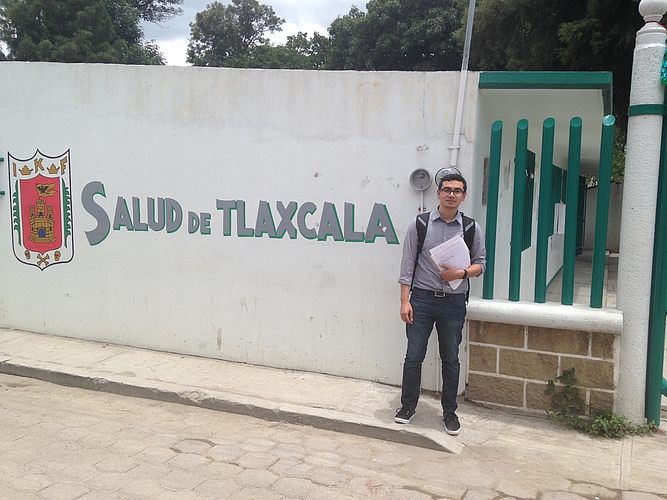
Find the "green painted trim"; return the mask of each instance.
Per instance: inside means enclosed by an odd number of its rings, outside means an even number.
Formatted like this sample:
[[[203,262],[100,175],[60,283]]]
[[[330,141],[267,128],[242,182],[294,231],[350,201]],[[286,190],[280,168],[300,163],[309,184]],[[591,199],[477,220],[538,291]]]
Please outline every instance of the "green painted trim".
[[[486,221],[485,239],[487,255],[486,269],[484,274],[483,283],[483,292],[482,297],[485,299],[493,299],[494,295],[495,261],[497,222],[499,191],[500,171],[500,167],[502,144],[502,137],[503,121],[497,120],[492,124],[489,161]]]
[[[582,121],[578,116],[570,120],[567,187],[566,198],[565,234],[564,241],[563,273],[561,299],[562,305],[572,305],[574,296],[574,274],[576,251],[577,222],[579,198],[579,182],[581,153]]]
[[[667,311],[667,288],[664,283],[667,278],[667,154],[667,120],[663,120],[657,194],[657,206],[655,223],[651,289],[648,331],[648,347],[646,373],[645,415],[648,421],[660,426],[661,414],[661,395],[664,391],[663,373],[665,341],[665,319]],[[667,86],[663,94],[667,97]]]
[[[592,280],[591,285],[590,308],[602,308],[604,284],[604,270],[606,255],[607,232],[608,226],[610,189],[615,127],[615,118],[609,114],[602,121],[602,132],[600,152],[600,163],[598,175],[598,187],[596,211],[595,217],[596,221],[592,268]]]
[[[517,125],[517,134],[515,156],[514,184],[510,252],[509,291],[509,301],[520,301],[521,266],[523,239],[524,205],[526,168],[527,164],[528,142],[528,134],[529,122],[525,119],[520,119]]]
[[[605,116],[612,113],[613,82],[612,72],[501,72],[481,72],[479,78],[479,89],[545,89],[558,90],[585,89],[598,90],[602,91],[604,112]]]
[[[537,238],[534,300],[537,304],[546,302],[546,293],[547,287],[546,283],[548,256],[548,247],[549,239],[554,223],[551,208],[553,203],[551,199],[553,168],[553,158],[555,131],[555,120],[550,117],[543,121],[542,150],[540,167],[541,171],[540,176]]]
[[[661,389],[661,393],[663,396],[667,396],[667,379],[663,378],[662,381]]]
[[[628,116],[653,115],[666,115],[667,111],[664,104],[638,104],[629,106],[628,111]]]

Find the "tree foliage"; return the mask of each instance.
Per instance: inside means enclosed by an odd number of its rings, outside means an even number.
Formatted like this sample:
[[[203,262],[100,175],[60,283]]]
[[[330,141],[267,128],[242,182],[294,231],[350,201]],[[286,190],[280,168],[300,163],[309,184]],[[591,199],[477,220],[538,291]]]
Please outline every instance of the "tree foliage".
[[[638,12],[638,0],[563,0],[556,2],[545,0],[479,0],[476,12],[470,64],[471,68],[479,70],[612,71],[614,80],[613,105],[622,136],[626,128],[633,55],[636,31],[644,24]]]
[[[217,1],[209,4],[205,10],[196,14],[194,22],[190,23],[191,33],[188,46],[187,61],[197,66],[229,66],[242,65],[250,58],[258,47],[270,44],[265,34],[280,31],[285,19],[277,17],[272,7],[260,3],[256,0],[232,0],[231,5],[225,5]]]
[[[1,13],[0,26],[0,37],[9,50],[8,59],[27,61],[79,62],[86,63],[94,62],[132,64],[164,64],[163,57],[154,41],[146,41],[139,23],[143,16],[155,16],[148,11],[140,12],[133,2],[125,0],[70,0],[66,1],[38,0],[0,0]],[[178,3],[182,0],[156,0],[155,5]]]
[[[296,35],[288,36],[285,44],[275,46],[268,44],[257,45],[249,55],[243,58],[238,58],[228,61],[227,66],[250,68],[295,69],[321,69],[325,67],[325,62],[330,40],[316,32],[310,40],[306,33],[300,32]]]
[[[162,22],[178,15],[182,15],[182,10],[179,6],[183,4],[183,0],[130,0],[130,4],[135,8],[140,18],[145,21],[156,23]]]
[[[370,0],[366,6],[366,13],[353,6],[348,14],[333,21],[329,29],[331,44],[327,66],[332,69],[378,70],[449,70],[461,68],[461,48],[455,36],[457,29],[461,26],[464,3],[460,0]]]

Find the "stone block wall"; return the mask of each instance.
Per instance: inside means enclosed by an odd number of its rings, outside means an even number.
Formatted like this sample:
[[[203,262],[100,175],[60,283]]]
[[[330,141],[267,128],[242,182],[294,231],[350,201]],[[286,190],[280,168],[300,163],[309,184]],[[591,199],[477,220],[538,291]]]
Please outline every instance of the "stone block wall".
[[[555,380],[564,371],[574,367],[577,384],[589,405],[614,407],[618,378],[618,335],[614,333],[594,332],[470,320],[469,325],[469,366],[466,399],[476,402],[529,410],[552,410],[550,397],[544,394],[548,381]]]

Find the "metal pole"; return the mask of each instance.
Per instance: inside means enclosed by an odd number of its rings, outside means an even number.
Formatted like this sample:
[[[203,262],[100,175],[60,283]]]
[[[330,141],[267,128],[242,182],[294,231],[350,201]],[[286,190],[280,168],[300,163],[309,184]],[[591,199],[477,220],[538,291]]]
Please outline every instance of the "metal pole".
[[[578,117],[573,117],[570,122],[570,128],[568,160],[565,227],[564,250],[561,303],[565,305],[572,305],[574,293],[574,268],[576,253],[577,220],[578,212],[580,163],[582,128],[582,120]]]
[[[613,155],[614,129],[615,119],[612,115],[603,117],[603,122],[598,180],[598,187],[596,211],[596,222],[592,269],[592,278],[590,306],[594,308],[601,308],[602,304],[604,284],[604,270],[606,254],[607,231],[608,227],[611,170]]]
[[[521,267],[523,245],[524,197],[525,195],[526,173],[528,134],[529,122],[525,119],[521,119],[517,125],[517,134],[515,154],[515,164],[512,221],[510,251],[509,294],[509,301],[520,301]]]
[[[499,192],[500,164],[502,144],[502,136],[503,122],[499,120],[492,124],[489,162],[488,183],[488,193],[485,236],[487,255],[487,261],[486,270],[483,276],[483,299],[493,299],[494,295],[495,259],[498,205]]]
[[[546,286],[548,251],[548,241],[552,231],[554,223],[551,210],[553,203],[551,199],[552,189],[553,161],[555,122],[554,118],[547,118],[543,124],[542,150],[541,161],[539,201],[536,258],[535,283],[534,301],[538,303],[546,302]]]
[[[469,0],[468,14],[461,71],[458,91],[458,95],[452,146],[450,148],[452,152],[450,159],[450,166],[456,167],[458,160],[458,152],[460,148],[460,132],[463,113],[463,109],[465,94],[465,90],[467,79],[468,67],[475,7],[475,0]]]

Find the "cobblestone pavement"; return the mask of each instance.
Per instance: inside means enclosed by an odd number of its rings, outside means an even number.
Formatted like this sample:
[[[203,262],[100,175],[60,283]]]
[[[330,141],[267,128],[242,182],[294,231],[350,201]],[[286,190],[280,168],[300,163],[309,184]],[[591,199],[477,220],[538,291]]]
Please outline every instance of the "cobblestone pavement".
[[[470,446],[458,455],[362,437],[187,406],[64,387],[32,379],[0,374],[0,499],[198,499],[213,498],[256,499],[301,498],[312,500],[356,498],[488,500],[506,498],[540,498],[546,500],[602,499],[647,500],[667,497],[653,494],[621,491],[559,477],[557,471],[531,470],[531,460],[504,460],[501,455],[483,457],[480,450]]]

